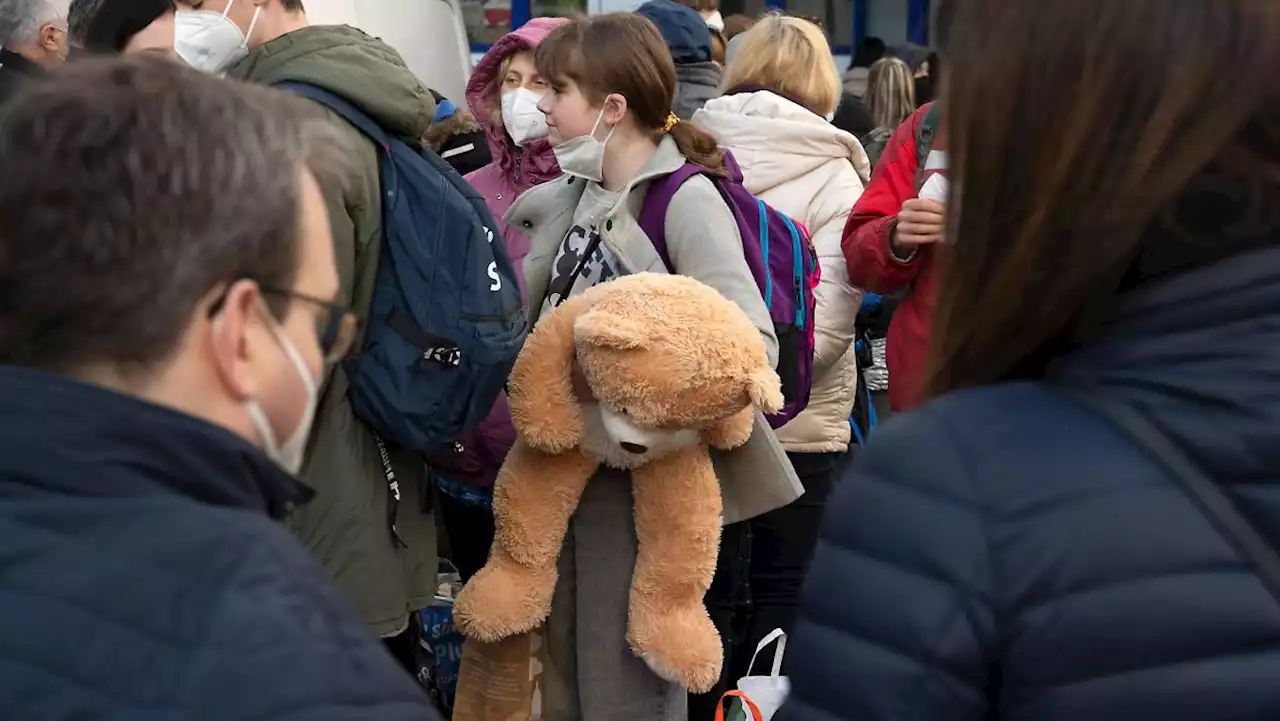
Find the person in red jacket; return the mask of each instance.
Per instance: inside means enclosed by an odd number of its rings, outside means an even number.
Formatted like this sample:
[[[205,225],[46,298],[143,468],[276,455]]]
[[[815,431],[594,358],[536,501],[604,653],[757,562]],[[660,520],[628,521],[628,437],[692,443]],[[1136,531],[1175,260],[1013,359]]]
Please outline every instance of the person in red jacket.
[[[894,131],[869,184],[854,207],[845,227],[842,243],[851,285],[886,296],[906,290],[906,294],[893,316],[887,336],[886,360],[889,372],[889,402],[893,411],[907,410],[921,402],[925,377],[936,285],[934,247],[943,238],[946,209],[942,202],[918,197],[921,161],[933,151],[945,152],[944,134],[932,132],[937,116],[931,114],[934,104],[923,105]]]

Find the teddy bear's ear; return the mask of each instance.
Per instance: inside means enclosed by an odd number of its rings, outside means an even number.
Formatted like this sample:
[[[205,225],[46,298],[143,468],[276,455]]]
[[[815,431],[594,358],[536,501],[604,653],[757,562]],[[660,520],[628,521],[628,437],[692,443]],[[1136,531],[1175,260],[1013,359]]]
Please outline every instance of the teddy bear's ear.
[[[602,347],[624,350],[647,348],[650,340],[648,330],[642,323],[601,310],[591,310],[579,316],[574,324],[574,337],[577,342]]]
[[[784,404],[784,399],[781,389],[781,380],[775,371],[770,368],[762,368],[752,373],[748,379],[747,392],[752,404],[766,414],[776,413],[781,410]]]

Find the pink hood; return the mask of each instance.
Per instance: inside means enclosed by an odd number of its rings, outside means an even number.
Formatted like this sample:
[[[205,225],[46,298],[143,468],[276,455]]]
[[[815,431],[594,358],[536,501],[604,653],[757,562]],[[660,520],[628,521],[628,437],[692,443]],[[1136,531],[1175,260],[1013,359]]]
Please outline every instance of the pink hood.
[[[523,147],[513,146],[501,123],[494,123],[492,113],[498,101],[491,93],[503,60],[517,52],[532,51],[556,28],[568,22],[565,18],[535,18],[516,30],[500,38],[480,60],[467,83],[466,97],[469,108],[484,130],[494,163],[501,169],[503,175],[520,193],[536,185],[555,179],[561,175],[549,142],[545,139],[532,142]]]

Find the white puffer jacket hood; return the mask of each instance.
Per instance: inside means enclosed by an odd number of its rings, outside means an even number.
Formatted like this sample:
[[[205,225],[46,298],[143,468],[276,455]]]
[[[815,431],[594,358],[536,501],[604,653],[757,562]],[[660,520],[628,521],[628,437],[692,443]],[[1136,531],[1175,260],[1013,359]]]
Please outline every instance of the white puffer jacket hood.
[[[715,136],[720,146],[731,151],[743,171],[745,187],[764,201],[802,223],[808,228],[821,263],[821,282],[817,290],[816,341],[812,395],[806,410],[776,433],[788,452],[814,453],[843,451],[851,440],[848,419],[853,405],[857,370],[852,347],[855,319],[863,293],[850,285],[841,243],[844,225],[870,176],[870,162],[857,139],[799,104],[766,90],[728,95],[708,101],[692,120]]]

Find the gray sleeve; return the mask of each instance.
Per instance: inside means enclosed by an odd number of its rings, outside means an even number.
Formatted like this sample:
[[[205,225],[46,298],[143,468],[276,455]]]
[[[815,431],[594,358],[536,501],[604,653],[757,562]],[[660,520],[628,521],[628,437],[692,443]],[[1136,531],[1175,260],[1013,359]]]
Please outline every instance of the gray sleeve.
[[[742,240],[732,213],[710,180],[702,176],[695,176],[684,182],[674,195],[667,211],[664,228],[671,261],[681,274],[694,278],[714,288],[741,308],[756,326],[765,342],[770,361],[776,368],[778,357],[778,344],[769,312],[743,253]]]

